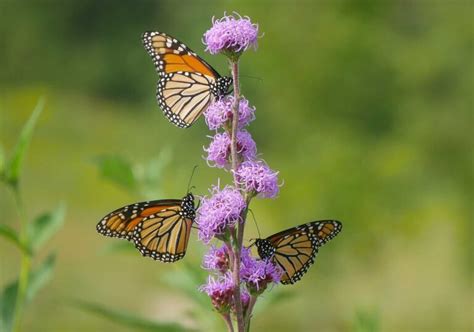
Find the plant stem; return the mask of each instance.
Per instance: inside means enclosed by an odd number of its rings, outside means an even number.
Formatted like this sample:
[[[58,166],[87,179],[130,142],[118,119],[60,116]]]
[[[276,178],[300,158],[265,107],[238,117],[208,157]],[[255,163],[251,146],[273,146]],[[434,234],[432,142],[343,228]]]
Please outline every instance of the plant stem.
[[[230,314],[226,313],[228,314],[222,314],[222,316],[227,326],[229,332],[234,332],[234,329],[230,315]]]
[[[23,310],[26,300],[31,264],[31,259],[30,255],[21,250],[21,264],[17,292],[16,297],[12,330],[14,332],[20,331],[21,321]],[[20,223],[20,240],[23,245],[29,246],[28,241],[28,237],[26,221],[26,216],[18,187],[14,187],[13,191]]]
[[[238,167],[239,159],[238,161],[237,144],[236,135],[238,126],[240,94],[239,79],[239,68],[238,59],[233,62],[231,60],[231,69],[232,73],[233,83],[234,100],[232,108],[233,114],[232,118],[231,141],[231,150],[232,170],[236,171]]]
[[[243,235],[240,234],[243,233],[243,226],[245,222],[243,218],[238,224],[238,233],[233,246],[234,253],[233,256],[232,276],[234,284],[234,297],[235,311],[237,323],[237,328],[238,332],[245,332],[245,323],[243,315],[243,309],[241,300],[240,283],[240,269],[241,251]],[[237,142],[236,137],[238,125],[239,115],[240,87],[239,86],[239,72],[238,59],[231,59],[230,63],[233,81],[234,102],[232,109],[233,113],[231,131],[231,163],[232,171],[236,172],[239,163],[237,149]]]
[[[250,322],[252,315],[253,308],[257,300],[257,296],[253,296],[253,295],[250,297],[249,304],[246,314],[245,321],[246,328],[246,332],[249,332],[250,330]]]

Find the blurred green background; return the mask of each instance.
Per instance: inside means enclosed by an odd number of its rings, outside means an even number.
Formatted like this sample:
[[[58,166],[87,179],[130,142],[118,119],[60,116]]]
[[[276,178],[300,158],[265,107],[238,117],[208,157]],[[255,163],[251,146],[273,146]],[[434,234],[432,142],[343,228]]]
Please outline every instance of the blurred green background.
[[[242,92],[257,109],[257,119],[249,128],[264,159],[279,172],[284,185],[277,200],[254,200],[252,207],[263,236],[312,220],[328,218],[343,220],[345,230],[321,251],[316,264],[298,285],[275,287],[261,302],[252,326],[255,331],[462,331],[473,330],[472,245],[472,182],[473,3],[467,0],[371,1],[28,1],[0,0],[0,138],[3,146],[10,150],[39,97],[46,96],[46,108],[39,120],[29,152],[22,184],[30,218],[64,200],[68,207],[67,222],[48,247],[58,250],[56,274],[25,313],[24,331],[128,331],[132,329],[77,308],[73,301],[84,300],[160,321],[176,321],[198,329],[197,319],[187,315],[196,303],[168,281],[186,274],[185,264],[198,267],[204,248],[193,232],[186,260],[172,265],[154,262],[134,252],[110,250],[110,244],[121,241],[98,236],[94,227],[104,214],[123,205],[147,198],[183,197],[194,164],[200,166],[193,180],[195,194],[206,194],[210,184],[229,182],[230,177],[221,170],[206,168],[202,149],[210,134],[202,119],[189,130],[178,129],[167,122],[155,101],[156,72],[139,39],[143,31],[156,29],[176,36],[211,63],[222,74],[228,73],[225,58],[206,55],[201,39],[213,18],[234,10],[258,23],[262,34],[257,52],[247,52],[241,62]],[[134,171],[143,174],[145,165],[161,169],[152,189],[128,191],[102,177],[97,165],[98,156],[120,156],[135,165]],[[19,251],[0,240],[0,287],[17,276]],[[15,226],[17,217],[10,192],[0,188],[0,222]],[[216,331],[225,328],[209,305],[208,315]],[[258,235],[252,221],[247,228],[247,240]],[[264,304],[279,293],[283,301]]]

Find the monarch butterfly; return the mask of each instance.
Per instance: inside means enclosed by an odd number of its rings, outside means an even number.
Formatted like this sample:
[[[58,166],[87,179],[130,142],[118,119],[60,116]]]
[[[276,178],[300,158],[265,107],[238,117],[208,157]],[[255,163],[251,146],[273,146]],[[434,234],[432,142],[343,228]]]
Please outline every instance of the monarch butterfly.
[[[185,128],[193,124],[210,103],[216,99],[227,94],[232,83],[232,77],[222,77],[206,62],[184,44],[167,34],[159,32],[144,32],[142,41],[146,50],[151,57],[160,76],[157,85],[156,97],[159,105],[168,119],[178,127]]]
[[[106,215],[97,225],[97,231],[106,236],[123,238],[133,242],[142,255],[164,262],[174,262],[184,257],[187,247],[192,224],[195,217],[194,197],[190,192],[182,199],[172,199],[141,202],[125,206],[114,211]]]
[[[307,271],[313,263],[319,248],[337,235],[342,230],[342,225],[339,221],[333,220],[323,220],[321,221],[315,221],[285,230],[275,234],[265,239],[256,239],[255,244],[257,248],[259,256],[263,259],[270,259],[281,268],[284,272],[281,279],[281,284],[293,284],[299,280]]]

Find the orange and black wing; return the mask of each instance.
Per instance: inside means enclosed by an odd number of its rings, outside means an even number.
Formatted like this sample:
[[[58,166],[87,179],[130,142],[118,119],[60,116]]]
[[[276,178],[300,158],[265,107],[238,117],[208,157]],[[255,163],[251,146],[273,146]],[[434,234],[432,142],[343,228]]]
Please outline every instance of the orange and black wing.
[[[174,124],[179,127],[186,128],[196,121],[196,120],[209,105],[219,93],[217,81],[223,78],[206,62],[198,56],[184,44],[172,37],[163,33],[157,32],[144,32],[142,40],[145,48],[151,57],[160,76],[157,86],[156,96],[158,102],[166,117]]]
[[[133,242],[138,250],[145,256],[149,256],[156,260],[167,262],[173,262],[182,258],[185,254],[193,221],[195,217],[194,196],[190,193],[181,200],[162,200],[142,202],[125,206],[110,213],[103,218],[97,225],[97,231],[106,236],[123,238]]]
[[[181,205],[181,200],[157,200],[155,201],[149,201],[132,204],[119,208],[108,214],[98,223],[96,228],[99,233],[106,236],[122,238],[133,241],[133,236],[135,232],[137,225],[143,221],[143,219],[151,215],[158,213],[162,210],[172,207]]]
[[[200,73],[216,80],[220,75],[205,61],[183,43],[172,37],[164,33],[155,31],[148,31],[143,34],[142,41],[146,50],[151,57],[159,74],[162,75],[178,72],[187,72]]]
[[[284,272],[281,279],[281,284],[292,284],[300,280],[314,262],[316,256],[318,252],[319,247],[337,235],[342,228],[342,224],[334,220],[327,220],[323,221],[317,221],[301,225],[278,233],[266,239],[274,248],[273,261],[281,267]]]
[[[183,215],[181,206],[174,206],[162,210],[158,213],[148,216],[141,221],[137,226],[134,236],[134,242],[136,247],[144,256],[148,256],[156,260],[167,262],[173,262],[183,258],[186,252],[193,220]]]

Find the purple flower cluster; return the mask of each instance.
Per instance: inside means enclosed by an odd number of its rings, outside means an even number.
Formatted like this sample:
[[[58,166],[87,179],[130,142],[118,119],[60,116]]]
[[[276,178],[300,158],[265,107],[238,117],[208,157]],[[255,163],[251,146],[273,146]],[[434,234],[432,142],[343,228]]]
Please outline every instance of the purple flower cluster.
[[[211,197],[203,197],[201,200],[201,205],[197,211],[197,216],[195,221],[199,228],[199,236],[200,240],[207,244],[208,244],[213,237],[218,236],[222,236],[229,227],[234,227],[237,221],[241,221],[241,212],[246,206],[245,201],[239,190],[229,186],[224,187],[221,191],[218,187],[214,186],[211,190]]]
[[[209,275],[207,284],[201,286],[200,291],[207,293],[211,300],[212,304],[217,311],[222,312],[227,312],[231,309],[233,302],[233,294],[234,286],[231,274],[227,273],[215,278]]]
[[[208,270],[215,270],[221,272],[219,273],[224,273],[229,270],[230,266],[229,252],[227,247],[223,245],[222,247],[218,248],[216,246],[212,245],[207,253],[204,257],[203,262],[203,267]]]
[[[231,142],[231,138],[228,132],[216,133],[210,144],[207,148],[204,148],[208,155],[206,159],[211,167],[225,168],[230,166]],[[256,148],[256,144],[247,130],[242,130],[237,132],[236,136],[237,144],[237,151],[244,160],[251,160],[255,159],[257,151]]]
[[[266,198],[275,198],[279,192],[278,177],[277,178],[278,173],[270,169],[264,161],[253,161],[244,161],[234,173],[235,181],[247,192],[257,194],[261,197]]]
[[[241,267],[240,274],[241,278],[246,284],[251,293],[262,293],[266,289],[269,284],[273,283],[278,284],[282,275],[281,269],[274,264],[271,260],[258,260],[251,256],[251,251],[247,248],[242,248],[241,255]]]
[[[241,233],[244,227],[247,205],[253,197],[274,198],[279,194],[278,173],[274,171],[262,160],[257,160],[257,151],[256,144],[249,132],[245,129],[255,118],[255,109],[247,99],[239,96],[239,89],[235,88],[233,96],[225,96],[214,101],[204,113],[206,123],[210,130],[216,131],[209,144],[204,150],[207,154],[205,158],[209,166],[231,170],[233,177],[233,186],[226,186],[221,190],[217,185],[212,188],[208,197],[202,197],[195,221],[199,230],[199,239],[207,245],[214,238],[223,242],[220,246],[211,245],[203,260],[202,267],[212,274],[205,285],[200,286],[200,290],[208,294],[214,307],[228,320],[232,313],[236,316],[240,331],[245,315],[250,317],[257,297],[273,284],[279,283],[282,275],[282,269],[271,260],[263,260],[252,256],[249,248],[243,247]],[[213,54],[222,53],[227,56],[230,62],[234,81],[238,83],[238,60],[242,52],[252,47],[256,49],[258,36],[258,26],[245,17],[236,14],[212,21],[214,25],[205,33],[203,41],[206,45],[206,50]],[[230,155],[233,143],[237,156]],[[231,137],[236,125],[235,142]],[[240,289],[240,299],[235,295]],[[235,259],[240,256],[240,261]]]
[[[213,26],[205,33],[203,41],[206,46],[206,50],[212,54],[216,54],[223,51],[241,52],[246,50],[250,47],[257,48],[258,30],[258,25],[251,22],[248,17],[242,17],[235,12],[235,16],[229,15],[217,20],[213,18],[212,22]]]
[[[204,113],[206,123],[211,130],[216,130],[226,125],[226,124],[230,126],[232,120],[233,114],[232,110],[235,99],[233,96],[227,96],[220,99],[213,103],[208,108]],[[250,106],[248,100],[242,97],[239,102],[238,117],[238,126],[240,129],[246,126],[255,119],[255,108]]]

